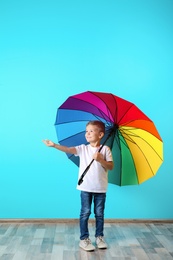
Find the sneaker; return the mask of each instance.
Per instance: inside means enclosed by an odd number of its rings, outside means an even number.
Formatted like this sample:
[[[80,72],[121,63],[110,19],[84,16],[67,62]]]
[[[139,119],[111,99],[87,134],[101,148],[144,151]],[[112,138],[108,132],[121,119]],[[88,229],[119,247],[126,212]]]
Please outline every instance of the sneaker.
[[[100,236],[96,238],[96,242],[97,248],[102,249],[106,249],[107,247],[107,245],[104,240],[102,236]]]
[[[85,240],[80,240],[79,247],[80,247],[86,251],[94,251],[95,249],[95,248],[92,244],[90,239],[88,238],[83,239]]]

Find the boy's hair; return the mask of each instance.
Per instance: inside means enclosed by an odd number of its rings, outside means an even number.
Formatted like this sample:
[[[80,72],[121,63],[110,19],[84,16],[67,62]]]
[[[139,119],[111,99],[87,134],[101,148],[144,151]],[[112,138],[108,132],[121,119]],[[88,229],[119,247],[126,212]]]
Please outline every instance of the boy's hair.
[[[103,122],[96,120],[92,120],[94,121],[89,121],[86,126],[91,125],[96,125],[100,130],[102,132],[105,134],[105,124]]]

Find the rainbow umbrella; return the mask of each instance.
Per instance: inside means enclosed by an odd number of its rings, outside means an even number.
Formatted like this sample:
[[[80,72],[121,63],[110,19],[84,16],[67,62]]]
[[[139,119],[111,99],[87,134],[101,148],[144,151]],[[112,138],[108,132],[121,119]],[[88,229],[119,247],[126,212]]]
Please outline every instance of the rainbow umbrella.
[[[102,143],[106,143],[111,148],[114,162],[114,169],[108,173],[109,182],[120,186],[140,184],[143,182],[156,175],[157,172],[163,161],[163,142],[153,122],[134,104],[110,93],[96,92],[89,91],[71,96],[58,108],[56,118],[55,126],[58,140],[61,145],[71,146],[75,146],[86,143],[85,135],[86,123],[91,120],[99,120],[105,123],[106,131],[104,138],[102,139]],[[78,166],[79,166],[79,158],[71,154],[67,154],[68,158]]]

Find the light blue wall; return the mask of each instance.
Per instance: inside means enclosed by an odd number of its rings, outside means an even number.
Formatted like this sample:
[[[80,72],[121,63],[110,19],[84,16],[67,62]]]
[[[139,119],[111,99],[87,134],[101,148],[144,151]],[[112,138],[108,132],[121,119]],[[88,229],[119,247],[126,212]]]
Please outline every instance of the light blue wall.
[[[0,218],[78,218],[80,207],[79,193],[76,188],[78,168],[68,160],[65,154],[44,146],[42,139],[49,138],[57,142],[54,124],[57,109],[68,96],[89,90],[107,92],[111,92],[134,103],[153,120],[164,142],[164,162],[155,177],[139,186],[118,187],[109,184],[107,196],[105,218],[173,218],[172,200],[173,196],[173,165],[172,152],[173,142],[172,99],[173,77],[173,0],[89,0],[85,1],[33,0],[24,1],[20,0],[0,0],[0,145]]]

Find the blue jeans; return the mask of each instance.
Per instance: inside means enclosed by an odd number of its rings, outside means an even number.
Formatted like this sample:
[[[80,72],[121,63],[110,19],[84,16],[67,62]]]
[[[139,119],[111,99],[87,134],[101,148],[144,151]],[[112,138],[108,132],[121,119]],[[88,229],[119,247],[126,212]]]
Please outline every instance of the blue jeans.
[[[81,203],[80,222],[80,239],[82,240],[89,237],[88,223],[89,217],[91,213],[91,209],[92,199],[94,203],[94,211],[96,222],[96,228],[95,237],[102,236],[104,236],[103,232],[104,226],[104,212],[106,197],[106,193],[96,193],[81,191]]]

